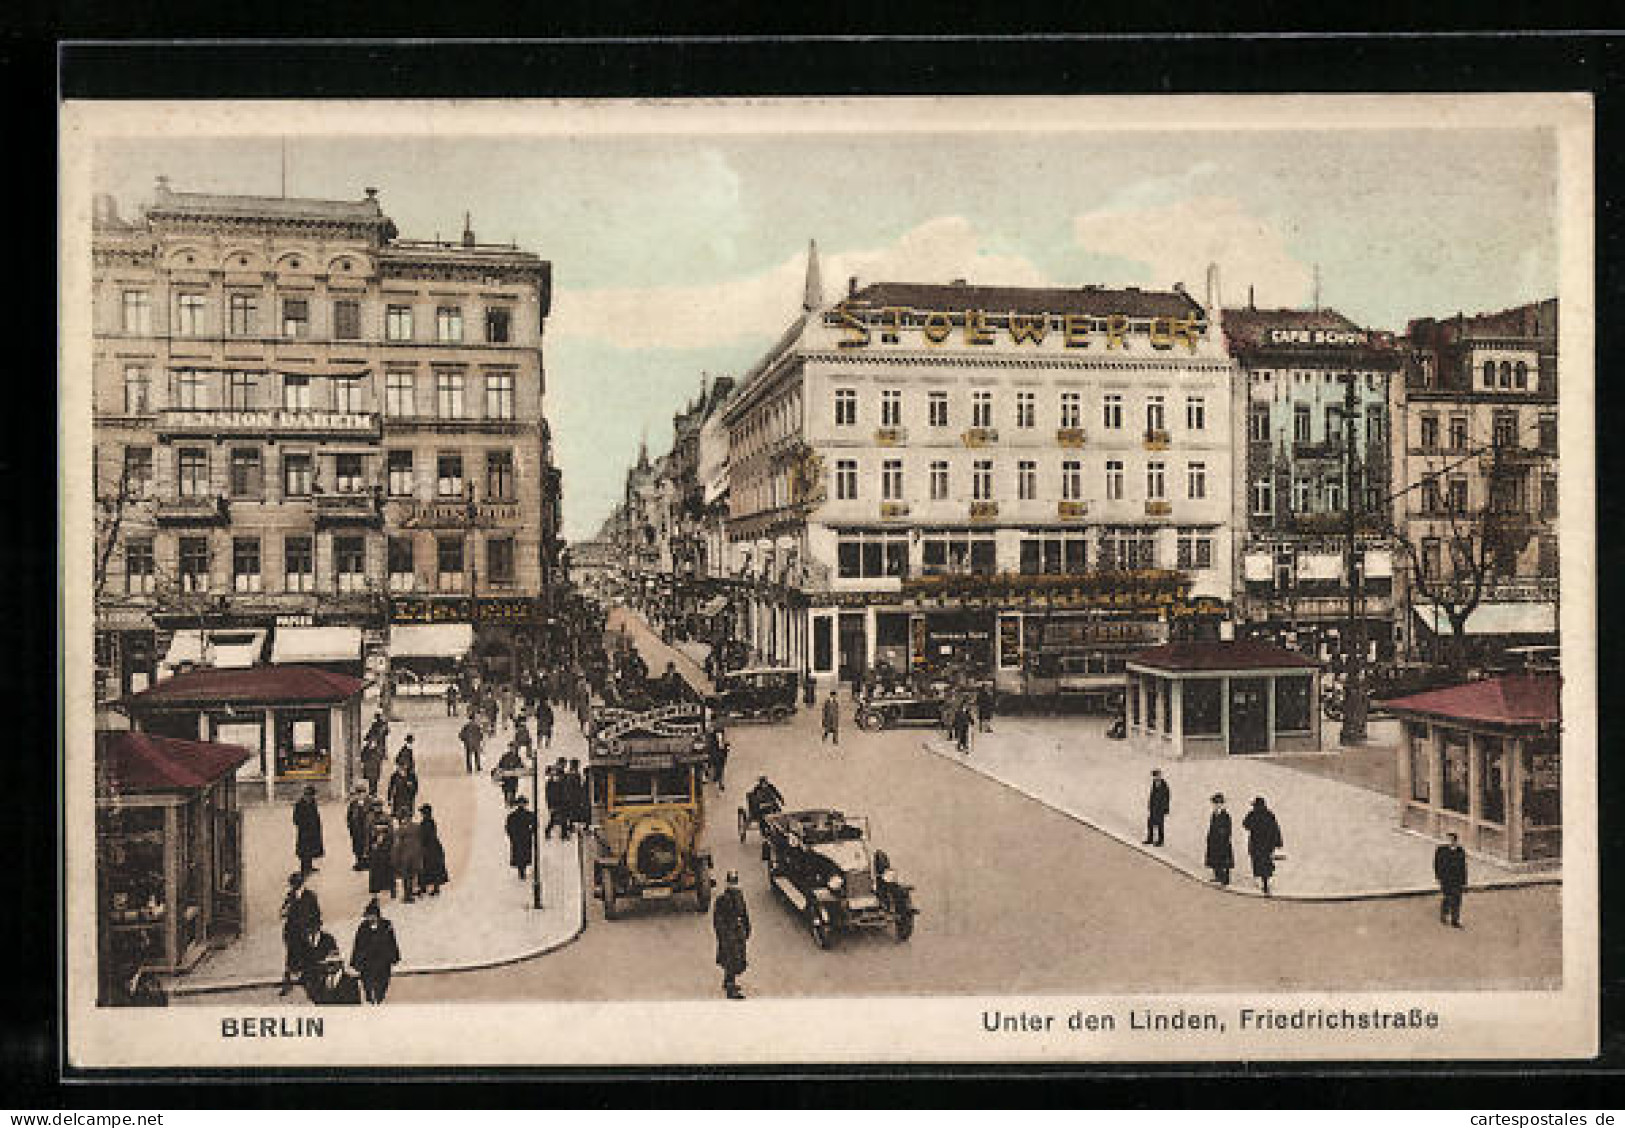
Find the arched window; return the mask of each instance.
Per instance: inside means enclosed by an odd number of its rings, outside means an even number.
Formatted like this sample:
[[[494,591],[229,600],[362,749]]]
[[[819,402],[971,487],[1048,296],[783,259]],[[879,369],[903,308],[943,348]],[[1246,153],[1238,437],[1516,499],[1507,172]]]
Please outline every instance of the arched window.
[[[1500,365],[1500,388],[1511,388],[1511,378],[1512,370],[1510,362],[1506,361],[1502,361]]]
[[[1482,373],[1483,385],[1487,388],[1493,388],[1495,385],[1495,363],[1487,359],[1483,364]]]
[[[1528,367],[1525,361],[1520,361],[1516,364],[1514,378],[1514,386],[1518,389],[1526,389],[1528,386]]]

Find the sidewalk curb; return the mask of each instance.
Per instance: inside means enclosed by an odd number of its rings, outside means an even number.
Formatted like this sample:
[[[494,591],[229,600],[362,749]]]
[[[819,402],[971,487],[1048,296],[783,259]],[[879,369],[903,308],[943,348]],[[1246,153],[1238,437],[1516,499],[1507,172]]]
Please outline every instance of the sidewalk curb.
[[[573,944],[587,928],[586,885],[582,883],[575,926],[569,934],[547,942],[536,948],[487,960],[453,964],[422,965],[396,970],[392,978],[428,975],[448,974],[495,969],[536,959]],[[248,990],[279,987],[282,981],[280,976],[222,982],[218,981],[189,985],[179,982],[170,983],[166,989],[171,996],[198,996]],[[577,858],[580,865],[581,848],[578,844]]]
[[[1284,893],[1265,896],[1261,891],[1232,885],[1221,886],[1165,854],[1146,848],[1143,843],[1076,813],[1057,806],[1044,797],[980,769],[966,757],[955,756],[934,747],[930,739],[922,739],[919,746],[929,753],[1021,795],[1075,822],[1088,827],[1113,841],[1157,862],[1210,891],[1239,897],[1276,902],[1327,903],[1402,899],[1438,895],[1437,886],[1408,887],[1320,894]],[[1468,891],[1484,892],[1542,885],[1562,885],[1562,875],[1558,873],[1533,873],[1528,876],[1482,883],[1468,883]]]

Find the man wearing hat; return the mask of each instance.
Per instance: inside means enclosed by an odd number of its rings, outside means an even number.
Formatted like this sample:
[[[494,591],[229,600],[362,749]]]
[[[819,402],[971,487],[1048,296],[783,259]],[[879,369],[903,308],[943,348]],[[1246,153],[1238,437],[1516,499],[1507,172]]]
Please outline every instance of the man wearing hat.
[[[319,808],[316,802],[316,791],[314,786],[306,785],[300,799],[294,804],[292,817],[296,832],[296,851],[302,876],[316,870],[313,860],[324,856],[322,831]]]
[[[369,1003],[378,1004],[384,1001],[392,974],[392,968],[401,958],[396,936],[391,922],[383,918],[377,898],[369,899],[352,945],[351,963],[360,977],[364,998]]]
[[[1153,769],[1147,808],[1147,836],[1143,844],[1164,846],[1164,824],[1171,805],[1171,792],[1159,769]]]
[[[510,847],[510,863],[517,871],[522,880],[527,877],[527,870],[532,863],[537,829],[535,813],[529,810],[526,796],[520,795],[514,800],[514,804],[506,820],[505,827]]]
[[[747,943],[751,930],[749,916],[744,896],[739,887],[738,872],[731,871],[727,874],[725,889],[715,902],[713,913],[713,926],[717,941],[716,963],[723,971],[722,987],[728,999],[745,999],[736,978],[747,969]]]
[[[1228,885],[1231,871],[1234,866],[1231,817],[1225,807],[1225,799],[1222,793],[1214,793],[1211,798],[1212,810],[1208,831],[1204,864],[1213,870],[1213,880],[1222,885]]]
[[[371,817],[370,802],[367,787],[357,784],[352,790],[346,813],[346,823],[354,859],[353,870],[360,871],[367,868],[367,856]]]
[[[280,994],[285,995],[290,991],[294,981],[302,976],[309,960],[309,937],[321,927],[321,911],[314,892],[305,885],[303,873],[289,874],[287,892],[280,911],[283,921],[283,937],[285,948],[285,964]]]
[[[476,720],[469,718],[459,731],[459,737],[465,748],[465,768],[470,773],[482,771],[481,756],[484,739],[484,730]]]
[[[423,859],[420,825],[415,820],[409,807],[405,812],[397,815],[392,841],[392,860],[395,874],[400,880],[403,900],[410,903],[415,900],[419,888]]]

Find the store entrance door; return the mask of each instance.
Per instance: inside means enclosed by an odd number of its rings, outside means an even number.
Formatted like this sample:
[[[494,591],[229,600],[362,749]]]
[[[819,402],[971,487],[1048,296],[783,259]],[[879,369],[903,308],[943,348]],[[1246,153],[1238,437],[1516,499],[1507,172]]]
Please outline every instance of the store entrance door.
[[[843,612],[839,616],[839,663],[838,676],[843,681],[850,682],[864,670],[866,657],[866,647],[864,627],[864,617],[861,613]]]

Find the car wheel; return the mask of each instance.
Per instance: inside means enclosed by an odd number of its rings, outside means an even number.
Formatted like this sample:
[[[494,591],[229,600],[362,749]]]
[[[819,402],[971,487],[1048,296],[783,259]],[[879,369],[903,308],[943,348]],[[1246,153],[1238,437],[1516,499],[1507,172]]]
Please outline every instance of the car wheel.
[[[833,945],[833,934],[826,915],[815,903],[809,907],[808,916],[808,926],[810,935],[817,946],[822,950],[829,950]]]
[[[603,897],[604,915],[606,920],[613,921],[620,919],[622,915],[622,906],[614,885],[613,879],[606,875],[603,879]]]
[[[878,711],[870,710],[860,714],[858,718],[858,725],[866,731],[873,732],[879,731],[886,726],[886,718]]]
[[[749,825],[749,819],[746,811],[742,808],[737,810],[737,825],[739,842],[743,843],[746,839]]]

